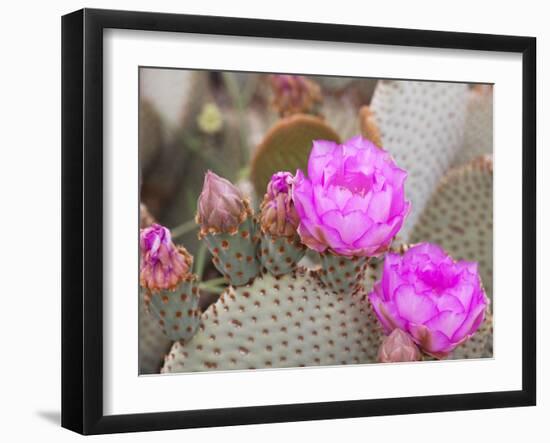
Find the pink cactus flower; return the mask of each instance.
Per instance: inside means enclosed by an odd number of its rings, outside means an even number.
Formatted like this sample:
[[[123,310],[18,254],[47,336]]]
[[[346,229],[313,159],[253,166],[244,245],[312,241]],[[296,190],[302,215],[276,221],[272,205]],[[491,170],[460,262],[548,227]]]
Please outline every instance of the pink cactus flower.
[[[193,277],[190,272],[192,265],[192,256],[182,247],[177,247],[172,243],[170,232],[167,228],[155,223],[148,227],[140,230],[140,237],[141,260],[140,267],[140,285],[143,287],[152,291],[158,291],[168,289],[174,289],[182,280],[188,280]]]
[[[267,192],[261,205],[261,212],[260,219],[262,231],[275,236],[280,236],[291,237],[295,235],[299,223],[299,219],[294,206],[291,196],[291,188],[294,178],[289,172],[278,172],[272,176],[267,188]]]
[[[379,320],[388,334],[397,327],[408,333],[415,342],[424,352],[437,358],[443,358],[474,334],[484,320],[485,312],[489,302],[483,289],[476,263],[464,261],[455,261],[436,244],[422,243],[411,248],[402,255],[391,253],[386,255],[381,280],[375,284],[373,291],[369,295],[369,299]]]
[[[387,251],[394,237],[401,228],[410,208],[410,203],[405,200],[404,184],[407,174],[396,166],[390,155],[377,147],[370,141],[357,136],[340,145],[330,141],[314,141],[308,164],[308,178],[298,169],[293,190],[293,198],[300,221],[298,231],[303,243],[319,252],[330,251],[338,255],[373,257]]]
[[[416,345],[409,335],[400,329],[397,328],[392,331],[390,335],[385,338],[379,349],[378,358],[379,362],[383,363],[402,362],[417,361],[421,359],[421,353]]]
[[[237,232],[239,226],[251,213],[247,200],[239,189],[228,180],[217,175],[210,171],[206,171],[203,188],[198,200],[198,210],[196,218],[197,223],[201,225],[200,235],[227,233],[232,234]]]

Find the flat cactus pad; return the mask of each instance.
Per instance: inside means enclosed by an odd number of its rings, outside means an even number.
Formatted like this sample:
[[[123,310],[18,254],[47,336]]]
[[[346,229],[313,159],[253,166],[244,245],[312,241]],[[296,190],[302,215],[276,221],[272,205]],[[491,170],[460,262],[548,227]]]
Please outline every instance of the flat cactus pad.
[[[448,169],[458,152],[462,148],[467,107],[468,90],[465,84],[421,82],[406,82],[382,80],[378,82],[373,98],[369,108],[373,115],[373,122],[380,131],[382,147],[394,157],[399,167],[407,171],[406,193],[412,204],[412,209],[400,234],[407,242],[412,228],[416,223],[439,180]]]
[[[202,323],[193,339],[186,344],[175,343],[165,360],[163,372],[180,372],[214,370],[250,369],[350,364],[375,362],[381,336],[379,324],[364,297],[367,293],[336,295],[321,285],[315,272],[302,269],[278,278],[265,274],[257,278],[252,285],[236,288],[231,287],[203,314]]]
[[[481,88],[475,88],[470,90],[468,95],[467,112],[465,126],[463,147],[457,154],[452,165],[462,165],[482,155],[492,154],[493,150],[493,94],[492,87],[488,86],[484,86]]]
[[[427,241],[437,243],[455,258],[478,262],[481,279],[488,296],[492,299],[493,281],[493,164],[492,156],[482,156],[465,165],[452,169],[441,181],[411,234],[411,242]]]
[[[288,171],[293,173],[299,168],[306,172],[307,162],[313,141],[318,139],[340,141],[338,134],[321,118],[311,115],[297,114],[280,120],[269,130],[261,144],[257,148],[251,163],[251,180],[258,196],[264,196],[267,184],[274,173],[280,171]]]
[[[139,310],[139,374],[158,374],[162,365],[164,355],[168,352],[173,342],[163,333],[157,319],[150,314],[145,308],[144,295],[144,291],[140,291]]]

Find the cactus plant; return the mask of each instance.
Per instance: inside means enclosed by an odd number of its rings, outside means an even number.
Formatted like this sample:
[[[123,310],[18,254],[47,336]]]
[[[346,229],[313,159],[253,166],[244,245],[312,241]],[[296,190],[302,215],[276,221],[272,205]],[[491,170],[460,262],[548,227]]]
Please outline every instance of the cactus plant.
[[[452,165],[457,166],[467,163],[477,157],[484,155],[491,155],[493,148],[493,90],[492,86],[486,85],[478,85],[468,90],[467,110],[464,133],[464,140],[462,149],[457,154]]]
[[[183,247],[174,245],[171,240],[170,231],[156,223],[141,230],[140,238],[141,254],[140,281],[145,307],[157,320],[164,334],[173,340],[187,340],[192,337],[199,323],[200,311],[198,307],[199,300],[197,276],[190,272],[193,260],[190,254]]]
[[[196,220],[201,227],[199,235],[206,243],[213,256],[213,262],[217,269],[234,285],[242,285],[252,280],[259,272],[259,266],[255,259],[258,239],[256,232],[257,230],[247,198],[244,197],[239,189],[228,181],[209,171],[206,174],[202,193],[199,198]]]
[[[492,149],[492,91],[456,84],[386,81],[378,81],[372,102],[358,110],[363,102],[344,97],[325,97],[324,104],[345,103],[346,113],[339,113],[336,106],[323,118],[311,115],[297,114],[280,119],[265,136],[253,156],[250,166],[250,182],[244,180],[236,200],[238,210],[231,212],[232,203],[211,204],[208,210],[198,209],[199,236],[213,255],[213,262],[229,284],[217,301],[195,318],[193,335],[176,338],[162,365],[162,372],[177,372],[342,364],[373,363],[379,361],[416,360],[418,355],[408,340],[386,337],[368,297],[380,273],[387,249],[403,254],[407,249],[406,244],[427,241],[439,243],[454,259],[476,260],[486,294],[492,297],[492,160],[488,157],[472,159]],[[412,210],[393,244],[384,241],[361,257],[354,248],[356,239],[326,238],[306,230],[319,221],[308,211],[301,236],[299,225],[280,225],[282,210],[295,201],[294,195],[281,206],[272,203],[277,199],[265,197],[256,216],[249,201],[260,201],[273,174],[279,171],[305,170],[314,139],[339,141],[339,135],[355,132],[359,128],[364,136],[392,155],[398,165],[407,171],[406,195]],[[160,309],[162,296],[157,297],[154,310],[144,290],[142,308],[149,301],[148,328],[141,328],[150,340],[140,344],[141,373],[159,372],[153,368],[170,339],[163,335],[154,311]],[[452,359],[488,357],[492,355],[492,315],[488,308],[485,320],[471,337],[446,355],[435,353],[436,357]],[[228,210],[219,225],[209,223],[210,214],[219,215],[219,208]],[[255,118],[264,126],[271,121],[258,113],[246,111],[246,119]],[[328,218],[320,226],[330,234]],[[150,345],[154,339],[159,344],[153,353]],[[350,231],[345,227],[339,235],[348,235]],[[202,164],[195,168],[202,171],[209,167]],[[396,234],[389,231],[389,242]],[[196,125],[197,114],[190,115]],[[298,219],[304,219],[303,207]],[[335,253],[330,243],[340,249]]]
[[[144,291],[140,291],[139,302],[139,371],[140,374],[154,374],[158,373],[163,361],[165,355],[171,348],[173,341],[164,334],[156,318],[151,315],[145,308]]]
[[[279,278],[264,273],[250,285],[236,288],[231,287],[203,314],[201,327],[191,342],[186,345],[175,343],[166,358],[162,372],[266,368],[273,367],[294,367],[316,365],[351,364],[375,360],[380,338],[378,323],[363,299],[365,293],[359,292],[353,296],[343,295],[336,296],[322,286],[315,271],[300,269]]]
[[[384,308],[377,288],[385,287],[384,278],[378,283],[381,258],[369,261],[356,246],[351,255],[336,255],[330,249],[321,253],[321,268],[312,270],[300,267],[275,274],[265,271],[248,282],[233,282],[203,314],[198,331],[190,341],[175,343],[165,359],[162,372],[198,371],[342,364],[376,363],[382,354],[387,362],[395,355],[413,355],[417,360],[418,352],[395,350],[393,342],[384,339],[384,329],[401,327],[399,322],[418,318],[418,311],[402,308],[400,295],[395,296],[397,305],[405,319],[388,323],[393,307]],[[489,331],[477,329],[484,321],[485,295],[479,285],[475,296],[479,303],[474,307],[470,307],[467,315],[473,318],[466,328],[457,323],[457,318],[447,316],[450,308],[457,315],[466,315],[460,311],[454,296],[446,296],[446,305],[430,307],[442,318],[436,323],[428,322],[403,330],[429,358],[455,358],[459,356],[477,356],[486,354]],[[418,270],[418,278],[425,279],[424,285],[451,285],[456,294],[465,294],[460,286],[479,279],[475,265],[458,261],[452,271],[465,278],[464,283],[449,274],[449,258],[436,246],[417,248],[398,247],[398,253],[389,254],[395,262],[401,253],[406,263],[410,254],[417,254],[420,261],[433,254],[434,271],[428,275],[426,269]],[[199,200],[199,215],[210,201],[219,202],[212,194],[228,191],[228,186],[211,186],[206,179],[205,189]],[[358,162],[370,148],[352,141],[359,151],[347,150],[357,156]],[[319,162],[319,152],[339,158],[338,153],[323,149],[311,153],[310,161]],[[443,342],[444,333],[459,326],[455,341]],[[291,180],[290,175],[281,173],[273,178],[268,189],[278,183],[278,178]],[[213,227],[204,223],[204,217],[197,217],[203,231]],[[221,263],[231,260],[231,254],[216,257]],[[276,250],[262,251],[261,258],[273,256]],[[374,242],[364,252],[379,251]],[[469,348],[464,343],[472,336],[476,339]],[[390,179],[392,169],[383,169],[386,179]],[[260,237],[270,234],[256,227]],[[245,219],[254,225],[255,219],[247,214]],[[422,338],[432,333],[438,341]],[[346,173],[351,180],[356,169]],[[386,154],[374,147],[372,153]],[[223,218],[216,223],[220,226],[227,220]],[[237,190],[231,189],[242,203]],[[389,262],[384,269],[393,269]],[[378,350],[384,341],[386,348]],[[378,241],[384,242],[384,238],[377,236]],[[294,189],[291,194],[296,204]],[[298,186],[294,179],[291,186]],[[223,212],[229,208],[221,206]],[[400,340],[395,346],[404,344]],[[302,221],[304,217],[297,211]]]
[[[297,229],[299,221],[291,194],[291,188],[294,183],[294,177],[289,173],[281,172],[273,175],[267,187],[267,191],[262,202],[260,210],[260,226],[261,232],[260,247],[258,251],[258,256],[263,267],[276,276],[285,274],[295,269],[298,263],[305,253],[305,247],[299,240]]]
[[[239,287],[228,287],[217,302],[209,307],[201,317],[201,325],[192,340],[186,343],[176,342],[165,357],[162,373],[218,370],[251,369],[373,363],[377,362],[379,349],[384,337],[381,327],[366,299],[366,295],[379,275],[380,266],[374,263],[367,267],[363,287],[353,295],[349,293],[336,295],[321,283],[318,271],[301,268],[279,277],[266,273],[260,275],[251,284]],[[486,319],[483,327],[467,342],[456,349],[448,358],[469,358],[489,356],[485,347],[489,339],[490,320]]]
[[[338,294],[355,293],[361,289],[365,275],[365,269],[367,266],[367,258],[354,256],[348,257],[334,254],[330,252],[326,252],[321,254],[322,269],[320,271],[320,278],[323,284],[332,292]]]

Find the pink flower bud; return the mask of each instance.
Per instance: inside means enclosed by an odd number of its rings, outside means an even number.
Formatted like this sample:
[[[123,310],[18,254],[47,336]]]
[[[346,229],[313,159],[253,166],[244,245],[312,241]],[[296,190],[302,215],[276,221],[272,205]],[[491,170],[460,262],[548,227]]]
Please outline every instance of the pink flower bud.
[[[196,218],[197,223],[201,225],[200,235],[227,233],[232,234],[237,232],[239,226],[247,217],[252,214],[247,200],[239,189],[227,180],[208,170],[204,180],[203,188],[198,200],[198,210]]]
[[[378,358],[379,362],[384,363],[400,362],[417,361],[421,359],[421,354],[417,346],[408,334],[399,329],[394,329],[390,335],[385,338],[379,349]]]
[[[291,196],[291,187],[293,184],[293,175],[287,172],[278,172],[272,176],[267,188],[267,192],[261,205],[261,212],[260,219],[262,232],[277,236],[291,237],[295,235],[299,220]]]
[[[140,271],[140,285],[143,287],[152,291],[156,291],[175,288],[182,280],[188,280],[193,277],[190,272],[192,265],[192,256],[182,247],[177,247],[172,243],[170,233],[168,229],[156,223],[148,227],[140,230],[140,237],[141,260]]]

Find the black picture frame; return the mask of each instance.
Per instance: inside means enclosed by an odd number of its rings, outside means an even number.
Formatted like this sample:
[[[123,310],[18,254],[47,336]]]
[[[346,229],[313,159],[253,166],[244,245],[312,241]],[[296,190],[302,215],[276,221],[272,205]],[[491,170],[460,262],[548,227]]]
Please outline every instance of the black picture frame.
[[[83,9],[64,16],[62,20],[62,426],[83,434],[94,434],[325,419],[525,406],[536,405],[536,88],[536,38],[526,37],[294,22],[156,13]],[[102,298],[103,278],[103,30],[108,28],[292,39],[509,52],[522,54],[523,73],[522,124],[523,183],[522,320],[522,389],[513,391],[331,402],[119,415],[103,415],[103,302]]]

